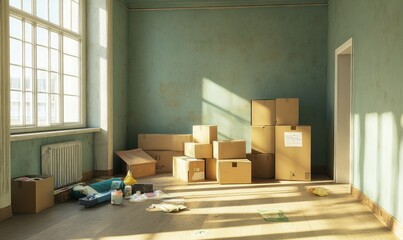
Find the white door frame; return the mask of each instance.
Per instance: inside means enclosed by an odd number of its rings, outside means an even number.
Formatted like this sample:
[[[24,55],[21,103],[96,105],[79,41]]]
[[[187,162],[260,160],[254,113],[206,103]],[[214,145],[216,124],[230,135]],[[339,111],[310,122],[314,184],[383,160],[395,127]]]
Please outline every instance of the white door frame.
[[[346,183],[351,184],[352,180],[352,176],[353,146],[353,127],[352,104],[353,72],[353,41],[351,37],[349,40],[348,40],[335,50],[335,65],[334,106],[334,170],[334,181],[337,183]],[[349,95],[350,99],[349,103],[350,119],[349,138],[350,136],[348,159],[337,158],[338,151],[337,144],[337,139],[340,126],[338,126],[338,95],[338,81],[339,81],[338,77],[339,68],[338,64],[338,60],[339,55],[350,55],[350,78]]]

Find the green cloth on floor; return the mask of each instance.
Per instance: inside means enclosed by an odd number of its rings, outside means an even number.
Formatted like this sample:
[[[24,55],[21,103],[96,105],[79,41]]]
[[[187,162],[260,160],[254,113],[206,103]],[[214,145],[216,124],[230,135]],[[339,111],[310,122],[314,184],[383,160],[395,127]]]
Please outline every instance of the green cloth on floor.
[[[257,210],[266,222],[286,222],[290,221],[288,219],[281,210],[265,209],[259,209]]]

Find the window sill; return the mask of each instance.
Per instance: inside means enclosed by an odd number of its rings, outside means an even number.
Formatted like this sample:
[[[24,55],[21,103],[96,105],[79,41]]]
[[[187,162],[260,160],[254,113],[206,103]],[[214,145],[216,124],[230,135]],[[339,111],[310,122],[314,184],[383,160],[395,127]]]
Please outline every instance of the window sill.
[[[100,128],[82,128],[80,129],[61,130],[53,131],[40,132],[32,133],[25,133],[11,134],[10,136],[10,140],[11,142],[15,141],[19,141],[35,139],[41,138],[54,137],[72,135],[89,133],[100,132]]]

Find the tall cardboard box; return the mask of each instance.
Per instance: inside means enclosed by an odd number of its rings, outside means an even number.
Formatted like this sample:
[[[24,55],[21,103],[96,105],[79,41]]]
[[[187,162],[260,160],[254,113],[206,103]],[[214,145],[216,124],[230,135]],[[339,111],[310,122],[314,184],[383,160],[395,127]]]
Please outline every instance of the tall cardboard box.
[[[249,160],[245,159],[228,159],[226,160],[218,160],[217,163],[217,179],[220,184],[228,184],[247,183],[251,183],[251,163]]]
[[[279,180],[304,180],[311,181],[311,126],[276,126],[275,163],[275,178]]]
[[[214,158],[208,158],[205,160],[206,162],[205,166],[206,170],[206,179],[216,180],[217,178],[217,160]]]
[[[193,141],[199,143],[213,144],[212,143],[212,142],[217,140],[218,138],[217,126],[215,125],[194,125],[192,129],[193,135]]]
[[[185,152],[173,151],[169,151],[147,150],[146,153],[156,160],[156,173],[168,173],[172,172],[172,158],[175,156],[183,156]]]
[[[273,154],[259,154],[253,153],[251,154],[247,154],[247,159],[251,161],[252,167],[252,177],[259,178],[266,178],[271,179],[269,178],[274,178],[275,174],[275,155]]]
[[[272,125],[276,125],[276,104],[275,100],[252,100],[251,103],[251,125],[253,126]]]
[[[134,150],[123,151],[119,151],[115,153],[122,159],[124,163],[123,167],[125,171],[126,171],[130,170],[134,178],[155,175],[156,171],[156,163],[157,161],[150,156],[141,149],[132,149]]]
[[[138,148],[140,148],[144,150],[162,150],[175,151],[179,151],[183,152],[184,150],[184,143],[187,142],[192,142],[192,135],[190,134],[138,134]]]
[[[275,149],[275,138],[274,140],[275,132],[275,126],[251,126],[251,143],[252,153],[273,153],[274,155]]]
[[[201,159],[197,159],[185,156],[174,156],[173,159],[173,176],[186,182],[192,182],[203,181],[205,178],[205,160]]]
[[[213,141],[213,157],[219,160],[222,159],[242,159],[246,158],[246,142],[243,140],[224,140],[222,141]]]
[[[295,126],[299,124],[299,99],[297,98],[277,98],[275,102],[276,102],[276,125],[291,125]]]
[[[189,142],[188,142],[184,144],[185,151],[184,149],[184,153],[186,157],[187,156],[195,158],[212,158],[213,153],[212,152],[212,144],[199,143]]]
[[[19,181],[17,177],[11,181],[11,187],[12,209],[13,213],[36,213],[48,208],[52,207],[54,204],[54,180],[53,176],[34,176],[25,176],[31,179],[39,179],[34,181]]]

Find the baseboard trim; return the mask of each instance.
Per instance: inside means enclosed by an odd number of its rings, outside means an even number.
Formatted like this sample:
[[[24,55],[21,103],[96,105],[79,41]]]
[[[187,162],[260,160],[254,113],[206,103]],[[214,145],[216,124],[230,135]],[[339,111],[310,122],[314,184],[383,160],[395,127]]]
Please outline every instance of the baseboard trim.
[[[113,176],[113,169],[109,169],[111,170],[94,170],[94,177],[109,176]]]
[[[94,178],[94,172],[92,171],[88,171],[90,172],[84,172],[82,175],[82,180],[80,181],[84,182],[88,181]]]
[[[12,206],[10,205],[6,207],[0,209],[0,222],[1,222],[11,217],[12,217]]]
[[[403,239],[403,224],[401,223],[396,219],[389,213],[376,203],[374,202],[369,198],[362,192],[357,188],[351,185],[351,192],[352,196],[358,200],[363,205],[368,207],[371,211],[379,220],[385,224],[387,228],[391,230],[399,239]]]

